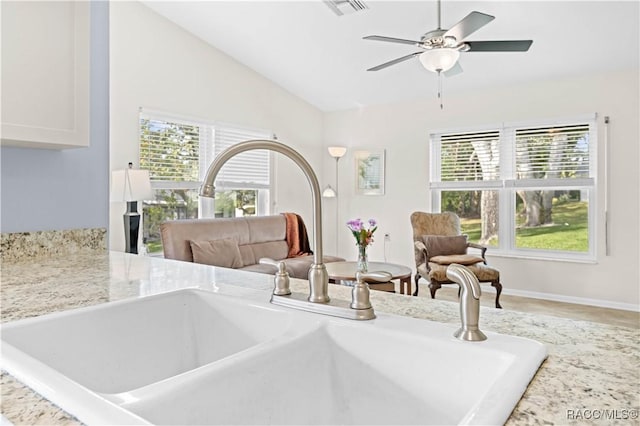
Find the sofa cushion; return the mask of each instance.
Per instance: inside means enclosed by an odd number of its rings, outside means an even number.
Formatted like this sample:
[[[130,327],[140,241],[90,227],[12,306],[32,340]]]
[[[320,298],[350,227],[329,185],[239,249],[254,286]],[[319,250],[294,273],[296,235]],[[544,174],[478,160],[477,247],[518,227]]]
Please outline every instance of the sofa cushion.
[[[243,252],[243,259],[248,258],[252,259],[254,261],[244,261],[245,265],[253,263],[258,263],[260,259],[265,257],[277,260],[281,260],[286,258],[289,250],[287,242],[283,239],[278,241],[273,241],[260,243],[256,243],[241,247],[241,251]],[[250,254],[244,254],[244,248],[246,247],[250,248]]]
[[[499,271],[493,268],[487,266],[482,263],[477,263],[466,267],[477,277],[480,282],[484,282],[499,281],[500,277]],[[431,262],[429,264],[430,270],[428,274],[430,280],[435,280],[441,282],[451,282],[446,276],[446,272],[448,265],[442,265]]]
[[[457,254],[466,254],[467,250],[467,235],[452,236],[424,235],[423,239],[429,258],[436,256],[443,256]]]
[[[290,276],[294,278],[304,279],[308,279],[309,268],[313,262],[313,256],[308,255],[306,256],[302,256],[291,258],[283,259],[286,265],[286,269]]]
[[[190,241],[191,248],[194,262],[204,264],[229,268],[240,268],[244,266],[239,249],[237,240],[233,238],[225,238],[225,239],[202,241]]]
[[[254,216],[242,218],[247,222],[249,231],[247,243],[252,244],[276,241],[285,240],[286,224],[285,218],[281,215],[275,215],[271,216]],[[240,241],[240,244],[245,244],[244,242]]]
[[[312,264],[314,259],[313,255],[306,255],[293,258],[282,259],[286,265],[286,269],[291,278],[308,279],[308,273],[309,269]],[[276,266],[270,265],[255,264],[257,265],[247,265],[241,269],[244,270],[255,272],[271,274],[275,274],[277,270]],[[340,261],[344,261],[343,258],[332,256],[323,256],[323,263],[327,263]]]
[[[192,252],[190,246],[190,241],[198,241],[217,240],[227,238],[235,238],[240,246],[272,241],[285,241],[285,217],[280,215],[272,216],[254,216],[238,218],[192,219],[175,220],[163,222],[160,227],[164,253],[165,258],[188,261],[193,262]]]
[[[434,256],[430,258],[430,261],[436,263],[443,265],[448,265],[454,263],[464,265],[471,265],[480,262],[484,262],[483,258],[477,256],[466,254],[456,254],[452,255],[444,255]]]

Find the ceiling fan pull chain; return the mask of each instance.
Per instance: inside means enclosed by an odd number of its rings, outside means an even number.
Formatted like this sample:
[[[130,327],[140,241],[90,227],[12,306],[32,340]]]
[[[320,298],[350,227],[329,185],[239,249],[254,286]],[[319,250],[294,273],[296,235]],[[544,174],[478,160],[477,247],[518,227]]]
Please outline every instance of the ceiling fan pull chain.
[[[443,109],[443,105],[442,86],[442,72],[438,70],[437,72],[438,76],[438,97],[440,104],[441,111]]]

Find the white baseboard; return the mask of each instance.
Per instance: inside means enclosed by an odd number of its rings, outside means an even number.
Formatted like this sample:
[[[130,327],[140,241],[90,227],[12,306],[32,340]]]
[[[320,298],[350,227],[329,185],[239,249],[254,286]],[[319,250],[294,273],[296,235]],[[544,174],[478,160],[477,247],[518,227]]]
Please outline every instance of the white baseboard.
[[[536,292],[530,291],[504,288],[501,294],[504,295],[508,295],[561,302],[600,307],[623,310],[627,311],[640,312],[640,305],[627,303],[615,302],[606,300],[585,298],[547,293]],[[493,292],[495,293],[495,288],[488,285],[486,286],[482,285],[481,288],[488,293]]]
[[[568,296],[549,293],[535,292],[531,291],[503,288],[501,295],[508,295],[560,302],[592,306],[614,309],[636,312],[640,312],[640,305],[627,303],[615,302],[606,300],[585,298],[572,296]],[[495,288],[488,285],[481,285],[482,292],[495,293]],[[422,282],[426,284],[425,280],[421,280]]]

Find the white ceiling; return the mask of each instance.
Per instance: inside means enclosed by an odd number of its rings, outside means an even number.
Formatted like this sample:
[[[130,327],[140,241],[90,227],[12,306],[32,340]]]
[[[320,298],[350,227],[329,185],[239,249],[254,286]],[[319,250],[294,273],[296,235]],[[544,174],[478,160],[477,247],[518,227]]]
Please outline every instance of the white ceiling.
[[[403,100],[437,96],[437,77],[422,67],[417,57],[377,72],[366,72],[367,68],[419,50],[413,46],[364,40],[365,35],[380,35],[416,40],[424,33],[437,27],[436,1],[387,1],[365,0],[370,9],[349,15],[337,16],[320,0],[298,1],[144,1],[147,6],[269,79],[324,111],[329,111]],[[473,10],[493,15],[497,18],[470,36],[467,40],[533,39],[533,44],[527,53],[462,53],[460,60],[464,73],[444,79],[444,95],[467,90],[523,82],[567,77],[611,70],[638,68],[640,47],[640,5],[639,1],[474,1],[442,0],[442,27],[448,29]]]

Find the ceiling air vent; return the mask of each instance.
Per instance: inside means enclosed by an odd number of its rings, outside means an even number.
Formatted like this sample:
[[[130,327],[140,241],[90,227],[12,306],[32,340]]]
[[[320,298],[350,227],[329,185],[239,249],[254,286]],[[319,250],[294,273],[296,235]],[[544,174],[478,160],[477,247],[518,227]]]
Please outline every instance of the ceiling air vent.
[[[340,16],[364,10],[368,8],[364,2],[359,0],[322,0],[336,15]]]

